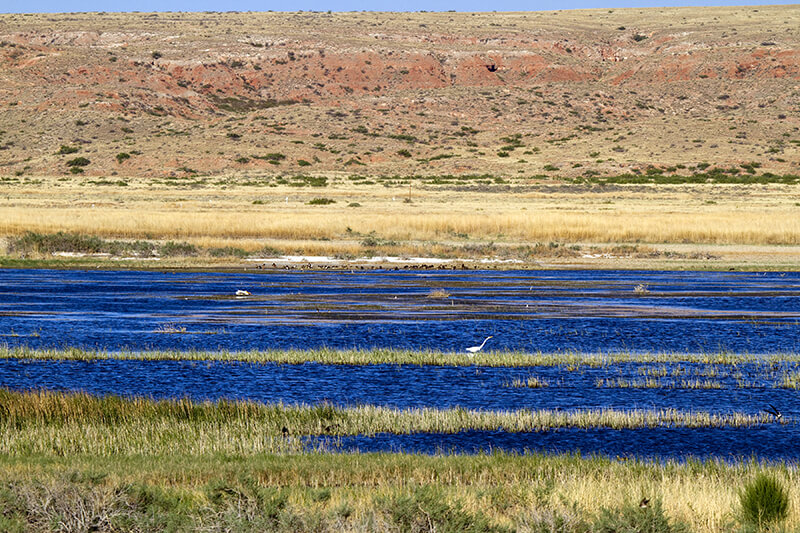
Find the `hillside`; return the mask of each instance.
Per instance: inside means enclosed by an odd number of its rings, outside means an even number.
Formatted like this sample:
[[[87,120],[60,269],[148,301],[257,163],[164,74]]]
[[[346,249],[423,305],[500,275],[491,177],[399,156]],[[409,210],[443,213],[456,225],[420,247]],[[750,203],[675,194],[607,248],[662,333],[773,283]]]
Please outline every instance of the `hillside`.
[[[611,175],[657,167],[668,173],[687,174],[711,166],[781,174],[800,174],[800,7],[625,9],[516,13],[217,13],[0,15],[0,177],[10,185],[37,175],[146,177],[180,179],[219,175],[256,176],[307,175],[491,175],[520,179]]]

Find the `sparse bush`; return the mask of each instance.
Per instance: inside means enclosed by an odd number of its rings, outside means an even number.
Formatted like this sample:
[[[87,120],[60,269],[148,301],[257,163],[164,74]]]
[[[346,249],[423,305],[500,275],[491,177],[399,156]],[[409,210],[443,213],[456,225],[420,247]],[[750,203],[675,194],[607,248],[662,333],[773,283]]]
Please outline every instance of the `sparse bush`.
[[[311,166],[311,163],[308,161],[302,159],[298,159],[297,162],[298,166],[304,167],[305,166]]]
[[[443,533],[480,532],[505,532],[510,530],[497,526],[493,526],[483,514],[479,513],[473,514],[465,511],[460,503],[449,504],[441,492],[428,487],[419,487],[409,494],[395,497],[387,501],[382,502],[387,510],[392,521],[402,531],[435,531]]]
[[[688,533],[689,529],[685,524],[678,522],[672,523],[664,513],[660,500],[656,499],[644,508],[639,505],[628,504],[618,509],[611,509],[603,508],[600,514],[593,525],[591,531],[595,533]]]
[[[306,205],[327,205],[331,204],[336,203],[335,200],[329,199],[330,198],[318,197],[320,198],[315,198],[306,203],[308,204]]]
[[[228,246],[227,247],[213,248],[208,250],[209,255],[213,257],[234,257],[243,258],[249,255],[246,251],[240,248]]]
[[[131,155],[129,153],[123,152],[122,153],[118,153],[116,156],[117,161],[120,165],[124,160],[130,159]]]
[[[61,232],[54,234],[43,234],[32,232],[27,232],[22,236],[9,239],[8,252],[27,252],[48,253],[63,252],[86,253],[97,253],[106,251],[106,242],[98,237],[85,235]]]
[[[57,154],[62,155],[75,153],[79,151],[79,148],[77,147],[65,145],[61,145],[61,146]]]
[[[84,157],[77,157],[67,162],[67,165],[73,167],[82,167],[86,166],[90,164],[90,160]]]
[[[197,247],[191,244],[184,242],[177,242],[169,241],[160,247],[160,254],[163,256],[195,256],[198,252]]]
[[[413,156],[412,155],[410,151],[406,149],[402,149],[397,151],[397,154],[403,157],[409,158]]]
[[[520,531],[527,531],[531,533],[590,533],[590,527],[581,516],[581,512],[575,507],[569,511],[560,513],[547,509],[540,511],[529,517],[523,517],[521,525]]]
[[[760,530],[766,526],[783,521],[788,516],[789,506],[789,497],[788,492],[780,481],[774,477],[761,473],[752,482],[748,483],[740,493],[741,521],[746,525],[754,526]]]

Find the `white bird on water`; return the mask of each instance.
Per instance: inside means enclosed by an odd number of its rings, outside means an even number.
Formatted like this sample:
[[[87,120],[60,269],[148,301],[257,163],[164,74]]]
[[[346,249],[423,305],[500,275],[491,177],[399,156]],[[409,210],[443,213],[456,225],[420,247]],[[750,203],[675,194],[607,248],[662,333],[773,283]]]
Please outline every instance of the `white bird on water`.
[[[252,294],[248,291],[244,290],[237,290],[235,294],[237,295],[235,296],[249,296]]]
[[[470,354],[474,354],[478,352],[483,348],[485,344],[489,339],[493,338],[493,336],[488,336],[479,346],[475,346],[466,348],[466,351],[470,353]]]

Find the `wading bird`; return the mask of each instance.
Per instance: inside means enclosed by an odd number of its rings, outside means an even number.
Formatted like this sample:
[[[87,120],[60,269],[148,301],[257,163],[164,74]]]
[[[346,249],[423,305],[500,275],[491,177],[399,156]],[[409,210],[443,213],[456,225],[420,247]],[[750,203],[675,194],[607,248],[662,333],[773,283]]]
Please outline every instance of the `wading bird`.
[[[483,348],[485,344],[489,339],[493,338],[493,336],[488,336],[479,346],[475,346],[466,348],[466,351],[470,353],[470,354],[474,354],[478,352]]]
[[[248,291],[244,290],[237,290],[235,294],[237,296],[248,296],[252,294]]]
[[[768,404],[769,408],[768,409],[764,409],[765,412],[770,414],[774,416],[776,420],[781,420],[783,416],[781,412],[774,406],[772,404]]]

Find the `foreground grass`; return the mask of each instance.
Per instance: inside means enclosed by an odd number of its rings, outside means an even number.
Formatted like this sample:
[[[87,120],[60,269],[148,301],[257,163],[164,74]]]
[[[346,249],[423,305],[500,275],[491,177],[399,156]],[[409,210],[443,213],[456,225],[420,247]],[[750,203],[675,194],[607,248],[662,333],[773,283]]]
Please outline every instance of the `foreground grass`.
[[[599,367],[615,363],[674,363],[737,364],[751,362],[768,365],[800,361],[800,353],[790,353],[765,355],[727,352],[685,353],[659,352],[619,352],[597,353],[571,352],[550,353],[502,352],[484,351],[473,355],[463,352],[420,351],[388,348],[360,349],[335,349],[329,348],[286,350],[207,351],[159,350],[137,351],[107,351],[72,348],[61,349],[0,346],[0,359],[75,360],[87,361],[107,359],[136,360],[229,361],[260,363],[300,364],[311,362],[340,365],[366,365],[377,364],[512,367],[564,366],[568,369],[583,367]]]
[[[713,462],[664,463],[624,462],[567,455],[552,456],[528,455],[427,456],[388,454],[262,454],[245,457],[235,454],[194,454],[188,451],[177,455],[140,454],[125,456],[27,454],[23,456],[0,455],[0,525],[4,531],[198,531],[558,531],[562,533],[623,530],[601,528],[603,514],[625,509],[640,521],[656,511],[638,509],[638,501],[648,497],[672,523],[683,522],[696,533],[720,533],[736,530],[738,489],[760,472],[769,472],[789,487],[790,513],[786,525],[793,532],[800,525],[798,475],[796,466]],[[678,531],[674,529],[627,529],[623,531]]]
[[[731,531],[735,528],[737,489],[759,472],[770,473],[788,485],[792,510],[786,525],[796,529],[800,523],[797,465],[756,463],[615,461],[597,457],[496,454],[465,456],[426,456],[406,454],[338,454],[303,449],[295,434],[425,430],[446,431],[452,427],[500,423],[509,431],[532,423],[581,424],[589,420],[633,420],[636,416],[660,424],[696,423],[709,416],[700,414],[619,412],[558,413],[546,412],[485,413],[460,410],[420,410],[398,411],[376,408],[337,409],[327,405],[312,407],[265,406],[247,402],[196,403],[186,400],[158,401],[44,392],[20,393],[3,390],[0,394],[0,530],[7,531],[266,531],[558,531],[562,532],[619,531],[623,521],[662,520],[684,523],[698,533]],[[637,506],[643,497],[654,502],[646,511]],[[282,437],[282,426],[293,428],[290,437]]]

